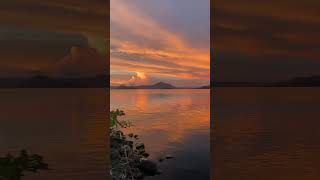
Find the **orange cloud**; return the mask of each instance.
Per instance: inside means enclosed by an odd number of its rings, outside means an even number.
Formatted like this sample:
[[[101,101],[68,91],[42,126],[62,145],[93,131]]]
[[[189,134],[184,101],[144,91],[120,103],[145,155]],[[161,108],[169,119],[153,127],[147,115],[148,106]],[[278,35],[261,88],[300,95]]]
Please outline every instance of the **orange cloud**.
[[[211,29],[215,35],[214,40],[214,46],[215,50],[219,50],[237,53],[248,54],[260,56],[264,56],[269,55],[278,56],[301,57],[309,59],[318,60],[319,55],[319,51],[316,50],[320,39],[319,32],[320,28],[319,23],[320,14],[318,12],[320,5],[319,1],[313,0],[307,1],[289,0],[277,1],[252,2],[248,3],[247,0],[240,0],[236,2],[230,0],[226,0],[220,3],[212,3],[212,9],[214,13],[215,21],[213,21]]]
[[[138,77],[143,80],[145,80],[147,78],[144,72],[136,72],[137,76]]]
[[[173,32],[154,19],[142,13],[142,11],[133,6],[128,3],[130,1],[111,1],[111,8],[111,70],[121,72],[135,72],[139,71],[148,73],[151,76],[155,76],[159,78],[171,77],[185,79],[205,79],[209,81],[210,77],[208,76],[203,76],[203,74],[209,75],[210,67],[210,58],[209,43],[207,48],[197,48],[192,46],[184,39],[182,35],[176,32]],[[111,72],[111,82],[113,77]]]
[[[52,31],[92,34],[105,38],[107,38],[108,30],[106,20],[109,16],[108,9],[108,5],[107,1],[102,1],[80,0],[75,1],[65,0],[52,0],[48,1],[44,0],[11,0],[9,1],[1,2],[0,11],[0,23],[8,25],[16,25],[24,27],[29,27],[45,29]]]
[[[187,79],[197,79],[208,80],[210,77],[210,72],[205,69],[198,69],[194,67],[191,66],[173,67],[161,65],[155,65],[150,63],[150,64],[142,62],[137,62],[129,61],[122,59],[117,59],[117,61],[113,62],[112,65],[112,70],[120,71],[124,72],[129,71],[129,72],[142,71],[152,75],[158,75],[164,77],[171,77]]]
[[[113,77],[111,80],[111,84],[119,84],[117,85],[126,84],[139,84],[147,81],[148,79],[145,73],[143,72],[135,72],[131,77],[127,76],[123,78],[117,78]]]

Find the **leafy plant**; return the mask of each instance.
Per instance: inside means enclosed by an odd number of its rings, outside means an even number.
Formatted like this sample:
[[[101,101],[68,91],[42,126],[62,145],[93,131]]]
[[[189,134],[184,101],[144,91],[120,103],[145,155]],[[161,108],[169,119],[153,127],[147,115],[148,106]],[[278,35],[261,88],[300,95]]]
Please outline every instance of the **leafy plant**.
[[[39,170],[47,170],[49,165],[43,162],[43,157],[39,155],[35,154],[29,155],[26,150],[22,150],[19,156],[15,157],[10,154],[8,154],[4,157],[0,157],[0,180],[20,180],[22,176],[24,176],[23,172],[25,171],[36,172]]]
[[[144,176],[143,172],[140,169],[141,161],[149,156],[149,154],[145,152],[145,147],[143,143],[137,143],[138,135],[131,133],[126,135],[122,132],[122,128],[126,128],[132,126],[131,122],[124,120],[119,120],[119,116],[120,117],[125,115],[124,111],[118,109],[110,111],[110,126],[111,160],[111,165],[110,174],[114,180],[137,179],[142,179]]]
[[[123,120],[122,121],[118,120],[118,117],[123,116],[125,115],[124,111],[118,109],[110,111],[110,127],[111,129],[118,128],[120,126],[122,128],[130,127],[131,125],[131,123],[129,121]]]
[[[146,152],[144,143],[139,142],[139,136],[132,133],[125,135],[120,128],[124,128],[132,126],[131,122],[124,120],[119,120],[118,118],[125,115],[124,111],[117,109],[110,111],[110,132],[111,154],[111,167],[110,174],[112,179],[116,180],[135,179],[142,179],[146,176],[154,176],[160,172],[156,163],[147,159],[151,155]],[[157,160],[160,162],[165,161],[163,160],[174,158],[171,156],[167,156],[163,155]]]

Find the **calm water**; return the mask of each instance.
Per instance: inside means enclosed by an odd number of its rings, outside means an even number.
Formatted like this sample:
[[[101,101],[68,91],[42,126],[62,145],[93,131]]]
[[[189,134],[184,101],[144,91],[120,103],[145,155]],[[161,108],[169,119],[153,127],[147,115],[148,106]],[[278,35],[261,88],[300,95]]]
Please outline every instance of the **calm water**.
[[[217,88],[214,93],[214,106],[213,111],[214,115],[213,145],[213,180],[219,180],[313,180],[320,179],[320,115],[320,88]]]
[[[162,175],[149,178],[155,180],[174,180],[187,179],[185,180],[209,179],[210,175],[210,144],[209,146],[210,138],[209,129],[210,123],[210,94],[209,90],[111,90],[111,109],[119,108],[126,112],[125,119],[130,121],[135,125],[127,130],[127,132],[132,132],[139,135],[141,141],[145,143],[147,151],[151,154],[151,158],[155,159],[162,153],[172,155],[177,158],[166,161],[160,164],[161,169],[164,173]]]
[[[9,152],[14,153],[24,148],[33,153],[42,154],[49,165],[50,171],[42,171],[36,174],[28,174],[23,180],[72,180],[70,179],[83,180],[93,179],[96,180],[106,180],[107,159],[107,125],[106,121],[107,119],[107,97],[104,89],[2,89],[0,92],[0,154],[3,155]]]

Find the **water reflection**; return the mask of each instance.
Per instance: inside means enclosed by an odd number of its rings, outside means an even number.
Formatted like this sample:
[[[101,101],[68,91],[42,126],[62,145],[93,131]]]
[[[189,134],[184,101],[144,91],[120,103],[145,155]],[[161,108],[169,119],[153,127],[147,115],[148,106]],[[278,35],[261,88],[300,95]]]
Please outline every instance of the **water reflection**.
[[[165,152],[177,156],[177,158],[169,162],[164,165],[167,173],[156,178],[176,179],[182,177],[182,173],[187,174],[192,172],[187,179],[191,179],[195,176],[200,177],[205,177],[209,178],[209,138],[210,104],[210,95],[209,90],[111,90],[111,108],[116,108],[123,109],[126,113],[125,119],[133,122],[135,126],[125,131],[135,133],[140,135],[140,139],[146,144],[147,151],[151,153],[151,157],[155,158],[159,152]],[[194,163],[187,163],[191,157]]]
[[[279,179],[284,180],[319,179],[320,175],[318,170],[320,167],[320,145],[319,141],[320,135],[318,128],[320,124],[318,117],[318,108],[320,104],[319,88],[218,88],[215,90],[214,107],[214,135],[213,150],[213,179],[218,180],[236,180],[240,179],[253,180],[257,179],[262,180]]]
[[[1,123],[0,130],[0,153],[15,152],[19,151],[23,148],[27,149],[30,153],[35,153],[43,155],[51,170],[47,172],[42,172],[38,174],[28,174],[24,179],[29,180],[46,179],[50,180],[63,179],[84,179],[106,179],[107,159],[108,157],[106,153],[107,146],[106,142],[107,128],[106,118],[107,98],[106,92],[102,89],[10,89],[10,90],[0,90],[0,119]]]

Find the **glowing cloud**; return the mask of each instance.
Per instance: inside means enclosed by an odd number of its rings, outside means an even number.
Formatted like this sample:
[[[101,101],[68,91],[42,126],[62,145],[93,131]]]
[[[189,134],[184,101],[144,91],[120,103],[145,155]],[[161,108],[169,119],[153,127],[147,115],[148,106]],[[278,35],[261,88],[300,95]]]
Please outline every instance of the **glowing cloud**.
[[[169,27],[155,17],[148,15],[135,2],[124,0],[120,1],[111,1],[111,47],[110,51],[111,59],[111,84],[128,81],[128,77],[121,75],[121,77],[116,75],[125,73],[130,74],[135,73],[136,75],[130,77],[129,82],[141,83],[145,83],[147,78],[149,83],[155,83],[155,81],[179,81],[189,85],[204,85],[208,84],[210,77],[210,56],[209,43],[201,47],[197,47],[190,43],[182,33],[173,29],[176,27]],[[209,17],[207,23],[202,28],[209,28]],[[145,73],[148,73],[148,79],[145,74]],[[189,15],[194,17],[194,14]],[[209,40],[209,32],[208,37]]]
[[[136,72],[137,76],[138,77],[143,80],[146,79],[146,76],[144,72]]]

